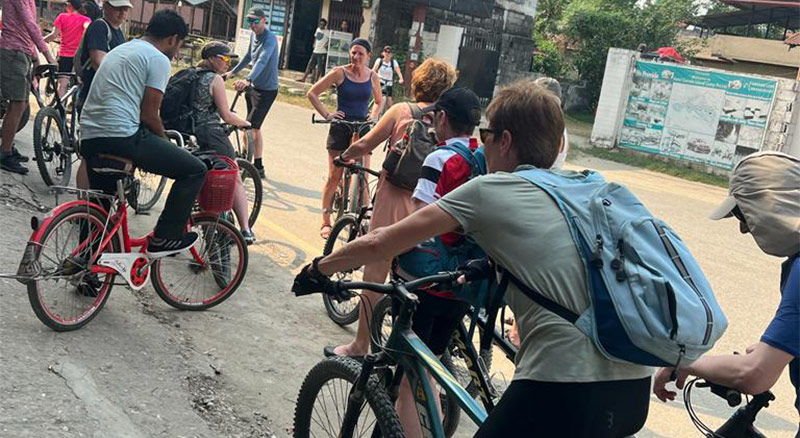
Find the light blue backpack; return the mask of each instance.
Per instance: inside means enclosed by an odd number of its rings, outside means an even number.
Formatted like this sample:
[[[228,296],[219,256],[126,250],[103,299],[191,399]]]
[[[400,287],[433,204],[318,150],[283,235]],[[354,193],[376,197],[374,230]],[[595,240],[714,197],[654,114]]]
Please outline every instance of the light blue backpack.
[[[572,237],[584,260],[591,305],[583,314],[578,315],[549,299],[505,271],[504,275],[531,299],[569,321],[589,337],[608,359],[650,366],[675,366],[692,362],[714,346],[727,327],[727,321],[715,298],[712,290],[698,264],[677,234],[661,220],[654,218],[644,205],[625,187],[605,181],[601,175],[592,171],[574,172],[556,172],[538,169],[530,169],[515,173],[543,190],[554,199],[567,221]]]

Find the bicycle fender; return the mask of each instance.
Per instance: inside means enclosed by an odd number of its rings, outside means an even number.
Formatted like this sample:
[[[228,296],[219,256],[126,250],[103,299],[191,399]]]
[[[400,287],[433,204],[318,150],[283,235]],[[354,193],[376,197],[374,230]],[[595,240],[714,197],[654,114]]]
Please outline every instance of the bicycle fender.
[[[146,285],[149,278],[150,269],[150,260],[144,253],[103,253],[98,260],[98,265],[110,268],[114,270],[125,279],[131,289],[137,292]]]
[[[107,216],[107,211],[100,205],[91,201],[81,200],[76,200],[64,203],[58,205],[49,211],[38,221],[38,225],[29,238],[29,242],[39,242],[45,229],[46,229],[55,217],[56,217],[62,212],[70,208],[77,206],[84,206],[88,209],[95,209]]]

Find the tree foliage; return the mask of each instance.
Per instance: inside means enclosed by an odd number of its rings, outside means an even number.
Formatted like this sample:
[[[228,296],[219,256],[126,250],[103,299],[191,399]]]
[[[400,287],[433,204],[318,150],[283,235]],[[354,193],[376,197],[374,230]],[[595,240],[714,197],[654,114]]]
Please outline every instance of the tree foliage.
[[[535,34],[534,39],[536,46],[537,52],[534,58],[534,71],[538,72],[550,77],[561,78],[567,69],[562,55],[554,42],[550,41],[540,34]]]
[[[608,50],[613,47],[635,49],[642,43],[651,48],[673,45],[680,29],[679,24],[686,21],[696,14],[697,7],[693,0],[648,0],[644,1],[626,0],[574,0],[564,9],[560,29],[572,43],[575,50],[571,57],[572,62],[581,78],[587,82],[592,104],[596,106],[602,84]]]

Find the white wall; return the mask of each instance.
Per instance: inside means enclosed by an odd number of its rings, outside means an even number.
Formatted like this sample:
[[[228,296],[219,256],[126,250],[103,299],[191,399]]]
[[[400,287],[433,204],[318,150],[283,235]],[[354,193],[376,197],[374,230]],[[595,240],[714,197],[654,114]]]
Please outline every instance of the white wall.
[[[447,62],[454,66],[458,66],[458,61],[460,50],[460,46],[464,29],[461,27],[445,25],[441,24],[435,53],[434,52],[433,57]]]
[[[793,120],[793,128],[791,131],[791,138],[789,139],[790,143],[786,152],[796,157],[800,157],[800,94],[798,94],[793,104],[794,113]]]
[[[607,148],[614,147],[622,121],[622,113],[628,96],[629,84],[632,74],[632,69],[638,52],[623,49],[611,48],[608,53],[602,88],[595,117],[595,120],[591,136],[591,143],[595,146]]]

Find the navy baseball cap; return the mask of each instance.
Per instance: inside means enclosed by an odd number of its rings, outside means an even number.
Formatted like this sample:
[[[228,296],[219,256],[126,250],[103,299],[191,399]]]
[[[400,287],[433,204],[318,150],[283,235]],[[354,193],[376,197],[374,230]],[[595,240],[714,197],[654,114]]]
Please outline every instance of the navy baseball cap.
[[[472,90],[462,87],[453,87],[442,94],[435,104],[424,109],[425,112],[439,110],[446,112],[449,118],[454,121],[465,124],[475,126],[479,125],[481,120],[481,108],[479,98]]]

